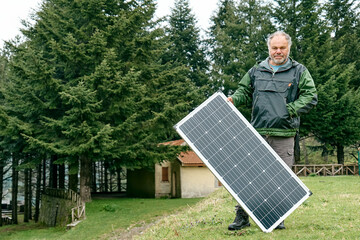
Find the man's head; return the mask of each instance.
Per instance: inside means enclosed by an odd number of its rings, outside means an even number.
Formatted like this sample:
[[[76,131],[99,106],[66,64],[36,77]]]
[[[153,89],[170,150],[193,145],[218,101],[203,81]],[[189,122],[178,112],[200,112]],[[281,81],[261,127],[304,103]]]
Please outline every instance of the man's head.
[[[275,65],[281,65],[285,63],[289,57],[291,45],[291,37],[287,34],[286,33],[281,31],[278,31],[270,35],[267,41],[269,53],[270,60],[270,64]]]

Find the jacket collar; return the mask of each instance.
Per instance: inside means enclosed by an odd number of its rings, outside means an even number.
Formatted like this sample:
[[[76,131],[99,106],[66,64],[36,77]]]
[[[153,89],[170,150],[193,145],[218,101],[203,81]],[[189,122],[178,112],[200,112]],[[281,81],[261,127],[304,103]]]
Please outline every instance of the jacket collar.
[[[278,71],[282,71],[290,69],[292,67],[297,65],[298,63],[292,59],[293,58],[288,57],[288,61],[278,69]],[[259,64],[259,67],[267,70],[272,72],[273,71],[269,64],[269,62],[270,58],[268,56],[266,59]]]

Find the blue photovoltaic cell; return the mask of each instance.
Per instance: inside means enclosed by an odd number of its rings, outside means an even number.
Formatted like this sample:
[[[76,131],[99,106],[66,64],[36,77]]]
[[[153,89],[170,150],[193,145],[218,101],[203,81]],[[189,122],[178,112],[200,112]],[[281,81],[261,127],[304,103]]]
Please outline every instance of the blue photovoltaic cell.
[[[259,226],[264,232],[270,232],[306,199],[310,196],[310,192],[291,170],[284,164],[280,158],[233,105],[227,101],[223,93],[216,93],[207,100],[181,121],[174,127],[178,132],[239,203]]]

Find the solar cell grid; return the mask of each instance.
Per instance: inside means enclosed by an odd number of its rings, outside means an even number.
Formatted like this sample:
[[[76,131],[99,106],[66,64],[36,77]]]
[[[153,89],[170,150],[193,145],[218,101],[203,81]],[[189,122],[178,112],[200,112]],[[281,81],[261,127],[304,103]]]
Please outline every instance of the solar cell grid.
[[[176,125],[175,128],[178,132],[239,203],[264,232],[270,232],[305,200],[311,194],[307,187],[287,167],[280,158],[252,127],[235,107],[226,101],[226,97],[221,93],[216,93]]]

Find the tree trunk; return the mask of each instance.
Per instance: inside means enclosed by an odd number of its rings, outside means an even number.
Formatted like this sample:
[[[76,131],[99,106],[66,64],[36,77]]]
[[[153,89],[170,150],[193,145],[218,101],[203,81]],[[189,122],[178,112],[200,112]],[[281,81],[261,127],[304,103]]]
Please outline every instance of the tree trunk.
[[[97,174],[96,167],[96,162],[93,162],[92,167],[93,167],[92,174],[92,192],[97,192],[96,179],[97,181],[96,172]]]
[[[104,161],[104,191],[107,192],[109,191],[109,184],[108,177],[109,179],[108,174],[108,162],[106,161]]]
[[[3,192],[3,183],[4,167],[2,161],[0,163],[0,194],[2,200]],[[0,228],[3,224],[2,217],[0,217]],[[2,216],[2,207],[0,207],[0,216]]]
[[[112,178],[113,176],[112,171],[109,171],[109,191],[112,192],[113,192],[113,183]]]
[[[39,218],[40,202],[41,184],[42,166],[40,162],[37,167],[37,175],[36,190],[36,194],[35,209],[35,213],[34,218],[35,222],[38,222]]]
[[[325,163],[328,163],[328,156],[329,152],[326,146],[327,145],[323,145],[323,148],[322,155]]]
[[[58,188],[57,182],[58,178],[57,170],[58,165],[54,163],[57,159],[57,155],[53,155],[51,156],[50,165],[50,171],[49,184],[50,188]]]
[[[69,177],[68,188],[76,192],[78,192],[78,173],[79,167],[78,168],[78,163],[77,159],[75,163],[73,163],[69,164]]]
[[[80,156],[80,195],[83,201],[86,202],[90,202],[91,200],[91,161],[88,157],[84,156]]]
[[[344,146],[339,144],[337,146],[337,156],[338,164],[344,164]]]
[[[13,154],[12,159],[12,218],[13,224],[18,224],[18,213],[17,201],[18,189],[18,172],[17,168],[18,164],[18,159]]]
[[[29,169],[25,169],[24,172],[24,222],[29,222]]]
[[[120,167],[116,167],[117,179],[117,186],[118,192],[121,192],[121,169]]]
[[[100,179],[99,184],[100,188],[100,192],[104,192],[104,181],[103,166],[103,161],[100,161],[99,164],[99,168],[98,168],[100,172],[99,171]]]
[[[306,143],[306,139],[304,138],[302,141],[302,146],[304,155],[305,163],[305,164],[309,164],[309,161],[307,153]]]
[[[47,162],[46,155],[43,160],[43,170],[42,168],[43,180],[42,189],[45,190],[46,186],[46,160]]]
[[[29,169],[29,210],[28,208],[29,214],[29,220],[30,220],[34,219],[32,217],[32,194],[33,196],[32,187],[32,169]]]
[[[59,188],[61,189],[65,189],[65,164],[60,164],[59,166],[58,164],[59,180]]]
[[[294,158],[295,164],[300,162],[300,135],[298,131],[295,136],[294,151]]]

